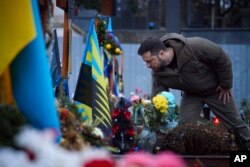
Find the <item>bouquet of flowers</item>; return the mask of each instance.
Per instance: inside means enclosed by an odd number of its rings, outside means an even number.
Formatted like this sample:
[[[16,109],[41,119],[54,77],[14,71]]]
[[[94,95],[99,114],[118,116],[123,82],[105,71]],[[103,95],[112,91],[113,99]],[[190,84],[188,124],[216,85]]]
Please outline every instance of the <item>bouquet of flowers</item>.
[[[152,103],[148,101],[144,102],[144,126],[148,127],[149,129],[157,131],[157,130],[161,130],[162,126],[164,128],[166,128],[168,123],[173,121],[177,118],[177,114],[178,114],[176,110],[175,99],[174,95],[170,92],[167,92],[165,91],[158,94],[152,98]]]
[[[132,104],[131,109],[130,109],[133,122],[139,140],[137,141],[139,150],[141,147],[144,151],[153,152],[153,146],[160,137],[171,129],[170,125],[172,121],[176,120],[178,114],[176,110],[175,98],[172,93],[163,91],[155,96],[150,100],[146,98],[142,98],[137,94],[132,95],[130,100]]]

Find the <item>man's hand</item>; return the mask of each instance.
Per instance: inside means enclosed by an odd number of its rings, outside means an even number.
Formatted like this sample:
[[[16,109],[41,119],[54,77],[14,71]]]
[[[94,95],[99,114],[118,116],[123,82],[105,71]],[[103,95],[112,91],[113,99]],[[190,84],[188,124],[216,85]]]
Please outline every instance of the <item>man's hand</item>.
[[[216,90],[216,92],[220,92],[219,99],[219,100],[223,100],[224,105],[225,104],[230,102],[231,100],[232,95],[230,89],[225,89],[219,86],[218,86]]]

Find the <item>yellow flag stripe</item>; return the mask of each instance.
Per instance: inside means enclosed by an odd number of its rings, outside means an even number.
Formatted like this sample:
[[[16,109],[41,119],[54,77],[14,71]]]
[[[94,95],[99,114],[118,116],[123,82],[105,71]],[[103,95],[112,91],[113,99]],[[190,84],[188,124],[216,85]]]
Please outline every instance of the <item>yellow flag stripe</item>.
[[[105,101],[108,101],[107,95],[106,91],[107,93],[107,88],[106,90],[107,86],[107,85],[101,82],[97,82],[100,84],[98,85],[97,86],[97,87],[100,93],[105,99]]]
[[[100,120],[100,121],[106,128],[110,127],[102,120],[104,119],[100,118],[97,114],[95,114],[95,118]]]
[[[102,106],[106,108],[104,109],[109,109],[108,100],[106,100],[103,98],[104,96],[97,93],[96,94],[100,99],[103,103],[103,105]]]
[[[35,38],[36,34],[33,15],[31,0],[2,0],[0,3],[0,21],[1,25],[0,38],[0,75],[2,74],[4,70],[13,60],[21,50],[22,49]]]
[[[102,103],[97,100],[96,101],[102,110],[100,111],[103,111],[101,115],[106,115],[105,118],[106,116],[109,120],[107,121],[111,121],[110,113],[108,109],[106,108],[104,108],[106,107],[102,105]],[[97,107],[96,106],[96,108],[97,108]]]
[[[98,115],[99,113],[101,117],[102,115],[103,121],[105,120],[109,125],[111,125],[111,121],[109,121],[109,119],[105,116],[101,110],[96,107],[95,108],[98,113]]]
[[[86,64],[91,64],[92,61],[92,53],[88,51],[86,56],[86,62],[85,62]],[[86,62],[87,62],[87,63]]]
[[[94,40],[93,42],[92,48],[93,56],[96,58],[94,58],[97,63],[98,67],[101,69],[103,69],[103,62],[101,58],[103,56],[100,56],[100,52],[98,52],[99,48],[96,48],[98,47],[94,44]]]
[[[93,39],[93,37],[91,37],[90,40],[92,43],[91,47],[92,51],[92,68],[97,71],[96,72],[95,78],[97,78],[103,76],[104,76],[103,73],[102,69],[103,69],[102,63],[100,62],[100,58],[101,56],[99,51],[99,47],[97,47]]]

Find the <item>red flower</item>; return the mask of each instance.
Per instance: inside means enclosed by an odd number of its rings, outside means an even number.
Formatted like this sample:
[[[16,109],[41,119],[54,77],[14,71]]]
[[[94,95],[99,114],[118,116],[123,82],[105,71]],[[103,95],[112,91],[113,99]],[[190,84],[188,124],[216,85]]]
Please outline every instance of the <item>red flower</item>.
[[[121,111],[120,109],[117,109],[113,111],[112,114],[112,118],[116,118],[118,116],[120,116],[118,115],[122,112]]]
[[[119,126],[118,125],[114,125],[112,129],[112,133],[115,134],[116,134],[119,129]]]
[[[113,161],[107,160],[103,159],[105,160],[93,160],[88,162],[84,164],[82,164],[82,167],[115,167],[115,165]]]
[[[60,117],[61,119],[65,119],[68,115],[68,112],[70,112],[66,109],[62,109],[60,112]]]
[[[127,111],[123,113],[125,114],[124,115],[127,120],[130,120],[131,116],[131,113]]]
[[[126,133],[130,136],[134,136],[135,135],[135,131],[131,129],[127,129],[129,130],[126,130]]]

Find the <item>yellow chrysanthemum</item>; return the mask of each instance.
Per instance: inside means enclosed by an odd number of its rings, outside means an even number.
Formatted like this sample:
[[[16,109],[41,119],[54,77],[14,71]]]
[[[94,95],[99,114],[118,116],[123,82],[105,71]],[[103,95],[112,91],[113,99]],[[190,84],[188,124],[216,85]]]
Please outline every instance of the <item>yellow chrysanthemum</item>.
[[[156,109],[160,111],[161,113],[165,113],[167,110],[169,106],[168,105],[168,101],[164,96],[160,95],[156,95],[152,100],[154,105]]]

